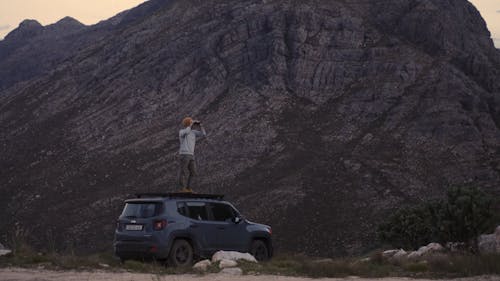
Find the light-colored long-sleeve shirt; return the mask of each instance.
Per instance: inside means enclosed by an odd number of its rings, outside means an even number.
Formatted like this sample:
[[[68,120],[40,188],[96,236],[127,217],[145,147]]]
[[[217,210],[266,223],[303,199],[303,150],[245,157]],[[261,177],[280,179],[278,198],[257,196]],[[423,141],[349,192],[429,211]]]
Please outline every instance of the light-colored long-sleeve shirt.
[[[193,130],[190,125],[189,127],[179,130],[179,135],[180,145],[179,154],[184,155],[194,155],[195,146],[197,138],[201,138],[206,136],[205,128],[201,127],[201,131],[195,130]]]

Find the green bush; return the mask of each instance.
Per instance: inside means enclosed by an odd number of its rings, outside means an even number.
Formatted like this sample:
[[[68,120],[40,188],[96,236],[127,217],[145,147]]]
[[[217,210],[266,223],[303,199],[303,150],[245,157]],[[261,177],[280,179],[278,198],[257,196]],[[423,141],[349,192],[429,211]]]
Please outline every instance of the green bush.
[[[414,249],[432,242],[464,242],[469,244],[479,235],[483,233],[489,232],[494,228],[495,222],[493,218],[492,201],[486,194],[476,188],[464,187],[456,187],[448,190],[446,201],[441,201],[426,203],[413,207],[403,208],[397,211],[379,226],[377,233],[380,240],[391,244],[397,247],[410,248]]]
[[[491,231],[494,227],[492,204],[492,200],[479,190],[474,188],[453,188],[448,191],[447,196],[448,201],[442,208],[440,227],[439,232],[441,241],[468,242],[476,238],[481,234]]]

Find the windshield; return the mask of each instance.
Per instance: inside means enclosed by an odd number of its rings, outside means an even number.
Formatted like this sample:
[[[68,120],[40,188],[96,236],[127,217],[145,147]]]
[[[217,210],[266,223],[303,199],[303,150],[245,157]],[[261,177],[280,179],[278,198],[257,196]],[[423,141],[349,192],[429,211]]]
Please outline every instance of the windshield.
[[[147,218],[156,216],[160,214],[162,208],[162,204],[161,203],[151,202],[138,202],[136,203],[127,203],[122,213],[123,218],[124,217],[131,218]]]

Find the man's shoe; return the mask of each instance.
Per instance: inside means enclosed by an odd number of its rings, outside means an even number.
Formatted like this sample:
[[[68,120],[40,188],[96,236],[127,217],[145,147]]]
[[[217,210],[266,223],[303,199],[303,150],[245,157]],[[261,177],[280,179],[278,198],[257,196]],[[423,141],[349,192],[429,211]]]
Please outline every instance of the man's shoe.
[[[192,193],[192,189],[191,192],[189,188],[183,188],[178,192],[183,193]]]
[[[187,187],[186,190],[187,193],[194,193],[194,191],[189,187]]]

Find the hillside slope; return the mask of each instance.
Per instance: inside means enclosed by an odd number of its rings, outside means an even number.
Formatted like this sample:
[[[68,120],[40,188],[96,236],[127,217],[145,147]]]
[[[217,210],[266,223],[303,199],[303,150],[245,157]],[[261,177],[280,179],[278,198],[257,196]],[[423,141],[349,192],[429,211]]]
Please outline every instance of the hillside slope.
[[[278,249],[318,255],[337,255],[358,253],[373,246],[375,226],[394,208],[442,196],[449,184],[473,183],[494,196],[500,192],[500,57],[477,10],[465,0],[321,1],[202,1],[169,1],[169,5],[78,51],[47,74],[6,90],[0,97],[0,166],[0,206],[7,206],[0,214],[0,230],[3,236],[16,227],[27,230],[31,239],[39,245],[52,241],[57,245],[91,251],[110,248],[115,220],[120,211],[122,200],[139,191],[173,191],[177,189],[177,135],[182,117],[192,115],[204,121],[209,137],[197,145],[198,176],[195,187],[196,191],[225,193],[251,220],[272,224]]]

